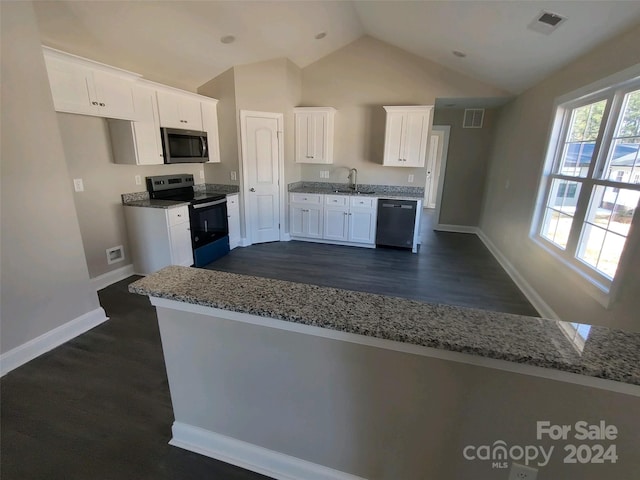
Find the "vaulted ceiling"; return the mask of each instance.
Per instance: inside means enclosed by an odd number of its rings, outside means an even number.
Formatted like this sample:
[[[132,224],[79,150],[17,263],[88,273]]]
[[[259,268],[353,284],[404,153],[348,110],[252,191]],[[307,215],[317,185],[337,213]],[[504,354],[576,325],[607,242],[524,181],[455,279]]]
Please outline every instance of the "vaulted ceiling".
[[[71,1],[34,2],[43,44],[142,74],[149,79],[192,90],[233,66],[286,56],[302,68],[366,34],[513,93],[519,93],[603,41],[640,23],[640,2],[607,0],[595,1],[484,1],[240,1]],[[543,9],[568,18],[553,34],[546,35],[527,28]],[[221,43],[221,38],[230,35],[236,37],[233,43]],[[465,57],[454,56],[453,50],[465,53]],[[324,38],[315,38],[325,32]]]

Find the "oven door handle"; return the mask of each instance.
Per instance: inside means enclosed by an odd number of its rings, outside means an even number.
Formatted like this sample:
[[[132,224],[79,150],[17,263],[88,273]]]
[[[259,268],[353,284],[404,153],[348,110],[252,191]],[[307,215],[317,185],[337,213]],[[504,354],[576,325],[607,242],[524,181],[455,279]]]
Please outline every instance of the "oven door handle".
[[[224,199],[210,202],[192,205],[193,209],[199,209],[208,207],[222,204],[227,202],[226,198]]]

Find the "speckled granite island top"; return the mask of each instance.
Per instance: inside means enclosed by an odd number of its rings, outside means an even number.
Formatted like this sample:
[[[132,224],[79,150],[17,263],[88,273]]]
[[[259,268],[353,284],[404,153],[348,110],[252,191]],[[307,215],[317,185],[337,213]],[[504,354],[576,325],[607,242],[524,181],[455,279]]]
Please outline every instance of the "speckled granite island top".
[[[556,321],[496,312],[445,305],[423,303],[406,299],[236,274],[175,266],[170,266],[129,285],[129,290],[134,293],[227,310],[373,337],[541,367],[633,384],[640,385],[640,334],[598,327],[592,327],[581,353],[562,332]]]

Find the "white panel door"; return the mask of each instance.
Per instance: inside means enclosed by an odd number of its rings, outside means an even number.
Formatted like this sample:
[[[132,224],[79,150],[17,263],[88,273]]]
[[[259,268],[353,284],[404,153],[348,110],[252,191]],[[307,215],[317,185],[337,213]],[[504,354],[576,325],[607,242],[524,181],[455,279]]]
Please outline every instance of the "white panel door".
[[[97,99],[101,108],[100,115],[106,117],[122,119],[138,120],[135,109],[134,100],[134,84],[131,80],[97,70],[93,72],[93,81]]]
[[[49,57],[45,57],[50,86],[54,102],[54,106],[56,111],[96,115],[99,108],[98,102],[94,98],[95,94],[90,70],[81,66],[72,63]]]
[[[279,161],[280,150],[278,135],[279,119],[272,114],[262,115],[258,112],[242,112],[241,119],[241,132],[243,139],[243,167],[245,171],[248,213],[247,218],[247,227],[251,243],[259,243],[280,240]]]
[[[424,201],[425,208],[436,208],[437,193],[438,193],[437,189],[439,181],[440,170],[442,151],[442,140],[444,136],[444,131],[433,131],[430,136],[429,149],[429,154],[427,160],[427,170]]]
[[[193,253],[189,223],[190,222],[184,222],[170,227],[171,251],[172,263],[173,265],[189,266],[193,265]]]

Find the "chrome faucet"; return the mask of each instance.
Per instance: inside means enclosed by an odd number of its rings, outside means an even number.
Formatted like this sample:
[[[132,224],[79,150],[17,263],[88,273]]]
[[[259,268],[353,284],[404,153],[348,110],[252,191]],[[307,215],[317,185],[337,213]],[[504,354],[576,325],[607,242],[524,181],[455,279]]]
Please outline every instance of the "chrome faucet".
[[[349,186],[352,190],[357,191],[358,186],[357,179],[357,169],[355,168],[351,168],[348,177],[349,182]]]

